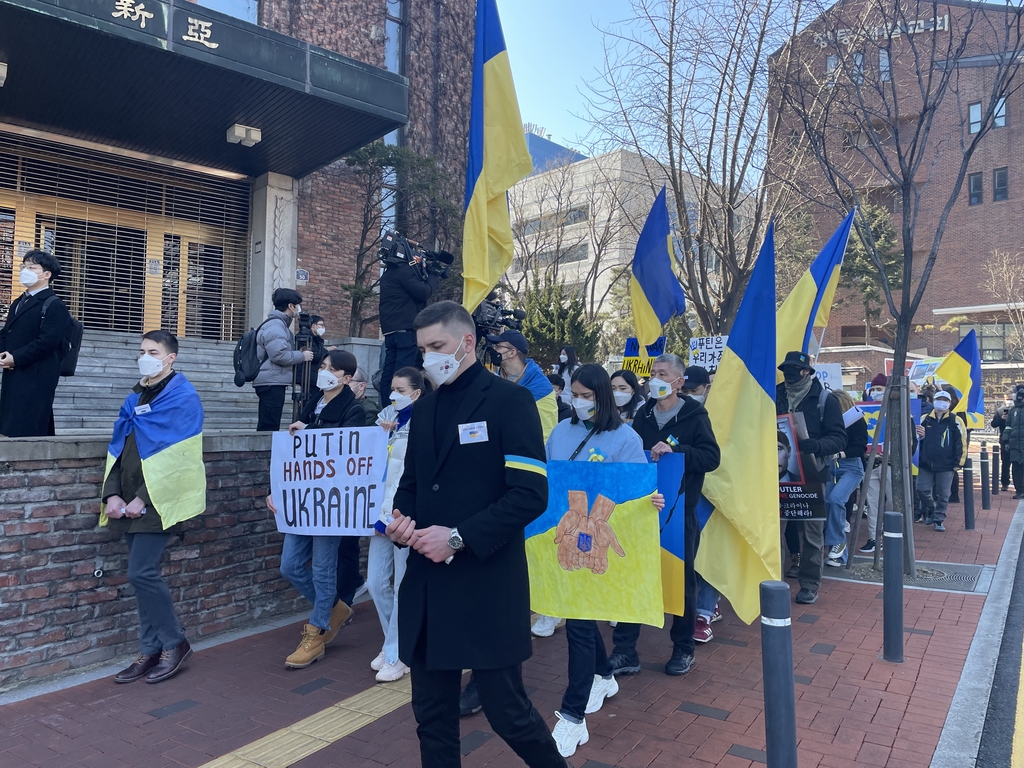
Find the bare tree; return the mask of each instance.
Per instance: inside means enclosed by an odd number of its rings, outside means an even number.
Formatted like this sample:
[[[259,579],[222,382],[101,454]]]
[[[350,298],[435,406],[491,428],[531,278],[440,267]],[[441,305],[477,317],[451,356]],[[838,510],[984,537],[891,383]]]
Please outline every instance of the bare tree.
[[[1024,262],[1024,253],[995,250],[985,266],[986,276],[983,286],[992,296],[1006,314],[1007,323],[1010,327],[1004,338],[1007,358],[1019,370],[1024,367],[1024,273],[1020,267]]]
[[[743,295],[769,219],[778,214],[788,197],[770,194],[764,176],[767,147],[779,128],[768,116],[767,62],[768,54],[796,32],[801,0],[728,0],[710,4],[699,0],[631,0],[631,18],[605,31],[605,64],[600,79],[592,84],[588,107],[594,147],[625,146],[642,155],[652,191],[667,181],[674,213],[682,285],[705,333],[727,333]]]

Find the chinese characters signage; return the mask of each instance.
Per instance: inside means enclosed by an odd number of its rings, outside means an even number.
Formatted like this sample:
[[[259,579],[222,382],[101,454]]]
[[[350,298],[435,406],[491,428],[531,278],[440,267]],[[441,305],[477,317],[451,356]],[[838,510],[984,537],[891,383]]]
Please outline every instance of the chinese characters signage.
[[[188,17],[188,29],[186,33],[181,39],[187,42],[193,42],[201,44],[210,49],[215,49],[219,47],[219,43],[213,42],[211,39],[213,32],[213,23],[211,22]]]
[[[133,22],[138,22],[141,29],[145,29],[147,19],[154,19],[154,14],[146,10],[145,4],[137,2],[134,0],[115,0],[115,9],[111,16],[115,18],[121,18]]]
[[[728,335],[719,335],[704,337],[694,337],[689,340],[689,365],[705,368],[710,373],[715,373],[721,361],[728,339]]]

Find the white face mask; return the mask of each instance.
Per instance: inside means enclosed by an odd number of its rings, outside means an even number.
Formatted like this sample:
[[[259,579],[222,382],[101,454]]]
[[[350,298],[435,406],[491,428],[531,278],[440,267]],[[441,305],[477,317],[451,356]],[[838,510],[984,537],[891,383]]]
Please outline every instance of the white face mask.
[[[339,380],[334,374],[327,370],[322,369],[318,372],[317,379],[317,387],[323,391],[327,391],[332,390],[338,386]]]
[[[325,327],[321,327],[317,326],[315,330],[316,335],[321,337],[325,335]]]
[[[691,394],[687,396],[700,403],[703,404],[705,401],[706,396],[702,394]]]
[[[670,383],[658,378],[652,378],[649,382],[649,386],[651,397],[657,400],[660,400],[672,394],[672,386]]]
[[[936,399],[933,404],[934,410],[942,412],[949,410],[951,403],[950,401],[943,399]]]
[[[138,360],[138,368],[141,375],[146,378],[151,378],[159,374],[163,369],[163,362],[168,358],[158,359],[147,354],[144,354]]]
[[[295,308],[296,316],[297,316],[302,313],[302,309],[301,305],[296,305],[296,310]]]
[[[568,356],[565,354],[561,354],[559,357],[560,362],[564,364],[568,362]]]
[[[588,421],[592,418],[596,411],[596,402],[580,398],[573,398],[572,403],[577,415],[580,420]]]
[[[442,386],[452,378],[458,370],[461,363],[469,352],[464,353],[462,358],[456,358],[454,353],[448,354],[436,352],[427,352],[424,356],[423,369],[436,386]]]
[[[414,402],[410,395],[404,395],[393,390],[390,394],[389,398],[396,410],[401,411],[408,407]]]
[[[31,269],[26,268],[22,268],[20,272],[20,282],[25,288],[30,288],[36,284],[39,279],[39,275]]]
[[[629,403],[633,396],[630,392],[614,391],[613,396],[616,405],[620,407]]]

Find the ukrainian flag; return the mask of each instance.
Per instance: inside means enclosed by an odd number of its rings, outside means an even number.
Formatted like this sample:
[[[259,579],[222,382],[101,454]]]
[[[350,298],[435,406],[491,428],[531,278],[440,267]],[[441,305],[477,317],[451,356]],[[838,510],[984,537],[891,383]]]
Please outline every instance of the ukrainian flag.
[[[759,583],[781,577],[778,479],[776,442],[775,381],[775,258],[773,230],[771,223],[736,317],[706,406],[722,452],[720,468],[706,475],[702,498],[698,504],[698,518],[704,525],[695,565],[700,574],[729,600],[740,618],[750,624],[759,614]]]
[[[673,268],[671,253],[671,234],[666,199],[666,191],[664,186],[656,199],[638,240],[632,265],[632,275],[630,281],[630,293],[635,331],[644,357],[646,353],[643,348],[654,343],[661,334],[662,326],[674,316],[683,314],[686,306],[684,293]]]
[[[957,390],[960,399],[953,412],[964,412],[967,419],[967,427],[973,429],[984,427],[984,405],[980,354],[975,331],[973,328],[943,361],[936,370],[936,376],[947,382]]]
[[[810,349],[814,328],[823,328],[827,326],[855,213],[851,211],[807,270],[777,312],[777,344],[776,365],[781,364],[787,352],[797,350],[814,355],[818,351]],[[781,381],[781,374],[776,370],[776,382]]]
[[[665,506],[659,517],[661,537],[661,568],[664,612],[676,616],[683,616],[685,607],[685,562],[686,558],[685,537],[685,497],[684,493],[685,457],[679,453],[669,453],[661,456],[657,464],[658,490],[665,496]]]
[[[495,0],[477,0],[473,75],[465,203],[463,250],[464,305],[471,313],[495,286],[512,263],[513,243],[506,191],[532,172],[532,163],[527,146],[502,30]]]
[[[104,482],[124,448],[128,436],[133,433],[142,464],[143,475],[148,495],[159,514],[164,530],[205,512],[207,484],[202,449],[202,429],[204,414],[198,393],[184,375],[177,373],[142,413],[135,411],[141,394],[133,391],[123,403],[108,448]],[[100,526],[106,525],[108,521],[105,512],[101,511]]]

